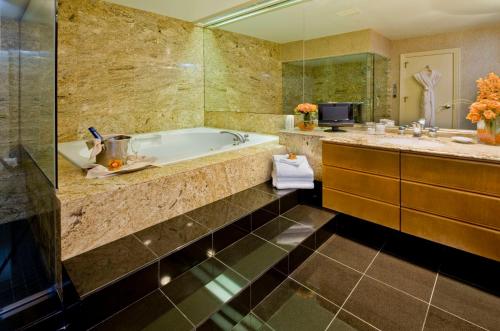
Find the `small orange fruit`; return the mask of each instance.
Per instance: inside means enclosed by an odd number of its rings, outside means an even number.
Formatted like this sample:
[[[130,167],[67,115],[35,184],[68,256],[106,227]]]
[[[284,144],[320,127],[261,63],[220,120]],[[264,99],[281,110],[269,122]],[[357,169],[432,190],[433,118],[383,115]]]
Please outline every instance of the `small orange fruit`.
[[[109,171],[110,170],[117,170],[122,167],[124,161],[117,159],[115,160],[110,160],[108,164]]]

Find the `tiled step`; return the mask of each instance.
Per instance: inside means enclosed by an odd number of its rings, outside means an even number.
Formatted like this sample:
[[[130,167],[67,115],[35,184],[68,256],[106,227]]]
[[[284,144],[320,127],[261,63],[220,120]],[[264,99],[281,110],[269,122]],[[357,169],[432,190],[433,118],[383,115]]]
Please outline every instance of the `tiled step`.
[[[157,325],[166,330],[179,330],[195,328],[201,330],[230,330],[236,327],[244,330],[245,324],[249,317],[243,320],[252,309],[277,286],[328,237],[327,233],[331,233],[331,227],[334,214],[305,205],[298,205],[284,214],[275,218],[214,255],[166,284],[160,290],[167,299],[160,310],[162,314],[152,313],[149,318],[149,325],[145,320],[141,327]],[[103,323],[96,326],[96,330],[118,330],[127,326],[127,330],[141,330],[129,325],[130,315],[146,310],[152,299],[159,296],[158,291],[135,303]],[[179,313],[184,319],[182,323],[178,321]],[[181,327],[173,323],[180,323]]]
[[[298,204],[302,193],[296,190],[277,191],[269,183],[264,183],[197,209],[67,260],[64,264],[70,283],[69,289],[74,288],[73,292],[69,290],[65,291],[65,296],[74,298],[66,301],[66,306],[71,307],[67,313],[73,325],[84,329],[96,324],[113,314],[161,287],[173,281],[182,274],[211,257],[281,214],[285,213]]]

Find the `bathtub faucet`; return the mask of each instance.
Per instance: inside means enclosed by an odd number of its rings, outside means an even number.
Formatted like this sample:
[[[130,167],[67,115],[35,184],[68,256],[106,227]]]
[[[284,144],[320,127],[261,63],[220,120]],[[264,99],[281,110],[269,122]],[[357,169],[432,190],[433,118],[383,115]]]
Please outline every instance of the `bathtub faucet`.
[[[234,141],[234,145],[238,145],[242,143],[244,143],[248,141],[248,134],[243,135],[239,133],[228,131],[220,131],[221,134],[229,134],[234,136],[233,141]]]

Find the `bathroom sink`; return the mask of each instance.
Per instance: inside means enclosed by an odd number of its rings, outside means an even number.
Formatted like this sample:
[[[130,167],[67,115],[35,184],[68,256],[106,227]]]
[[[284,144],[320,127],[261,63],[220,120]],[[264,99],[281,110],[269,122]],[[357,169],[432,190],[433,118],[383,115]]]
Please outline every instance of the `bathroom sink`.
[[[443,143],[438,141],[432,140],[426,140],[418,138],[410,137],[383,137],[378,141],[382,144],[387,144],[405,146],[411,146],[421,148],[427,148],[440,147],[444,145]]]

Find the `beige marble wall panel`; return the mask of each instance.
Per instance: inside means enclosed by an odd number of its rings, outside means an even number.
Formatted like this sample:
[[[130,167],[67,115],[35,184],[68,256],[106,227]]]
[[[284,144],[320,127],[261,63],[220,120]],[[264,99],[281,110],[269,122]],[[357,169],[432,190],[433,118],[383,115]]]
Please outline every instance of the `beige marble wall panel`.
[[[362,30],[319,38],[307,40],[302,45],[302,42],[295,42],[282,44],[282,57],[283,61],[293,61],[305,59],[311,59],[334,56],[370,52],[372,51],[372,30]],[[302,46],[304,50],[302,53]]]
[[[399,88],[400,64],[400,54],[405,53],[427,51],[440,49],[457,48],[461,48],[460,81],[460,88],[462,103],[458,104],[458,108],[460,128],[467,129],[475,128],[465,118],[470,105],[476,97],[476,86],[475,82],[478,78],[486,75],[490,72],[500,73],[500,23],[494,25],[478,28],[407,39],[398,40],[392,41],[391,64],[391,83],[397,83]],[[399,97],[392,100],[393,117],[397,120],[399,117]]]
[[[62,159],[60,176],[61,183],[58,195],[61,205],[62,258],[66,259],[186,212],[268,180],[271,173],[271,155],[285,152],[285,148],[277,143],[270,143],[215,155],[139,172],[105,179],[87,180],[81,171]]]
[[[19,26],[17,21],[1,17],[0,22],[0,87],[0,156],[2,157],[7,155],[11,148],[17,145],[19,141],[18,136],[18,116],[19,105],[18,101],[19,81]]]
[[[265,114],[280,114],[282,110],[282,87],[281,50],[279,44],[226,31],[206,29],[204,34],[205,64],[205,111],[241,112]]]
[[[285,115],[265,114],[230,112],[222,112],[214,111],[214,112],[205,112],[205,126],[209,127],[230,129],[235,130],[255,132],[270,134],[277,134],[280,130],[284,129]],[[295,120],[299,120],[297,116]]]
[[[203,122],[203,31],[191,23],[101,1],[79,0],[60,0],[59,5],[59,63],[58,73],[59,141],[69,141],[88,137],[87,128],[95,125],[103,134],[121,132],[134,133],[202,126]]]

